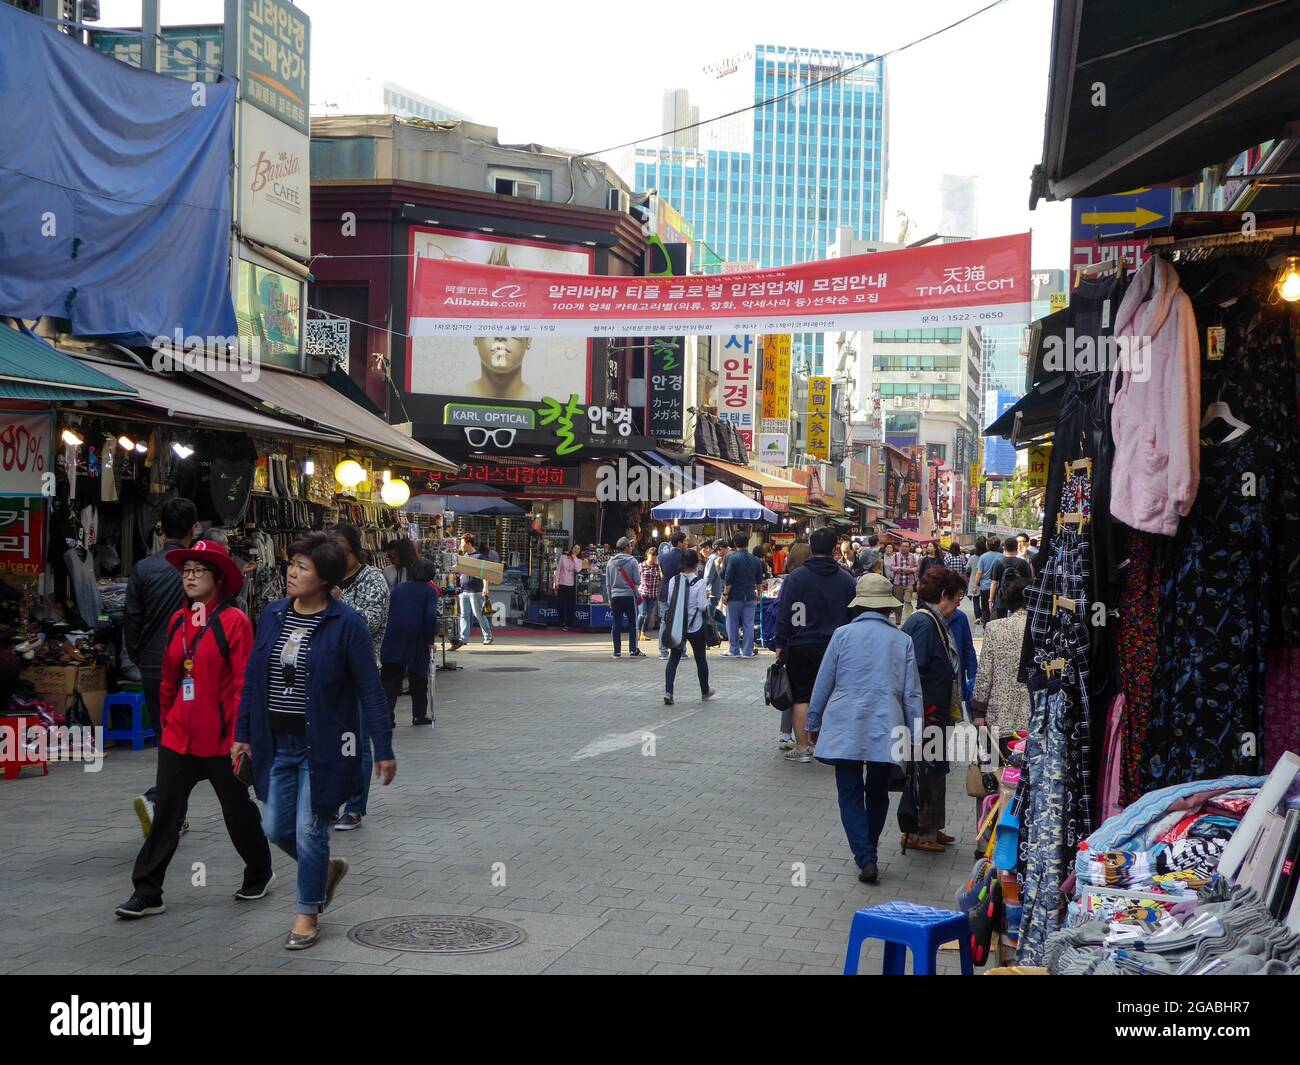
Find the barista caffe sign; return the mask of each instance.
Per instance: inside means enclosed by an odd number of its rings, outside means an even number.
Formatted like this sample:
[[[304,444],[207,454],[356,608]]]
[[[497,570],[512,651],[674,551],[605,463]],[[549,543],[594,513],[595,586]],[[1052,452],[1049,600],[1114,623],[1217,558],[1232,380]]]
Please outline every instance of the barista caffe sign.
[[[240,197],[241,227],[244,234],[289,255],[305,259],[310,253],[309,137],[253,106],[244,105],[241,111],[241,150]]]

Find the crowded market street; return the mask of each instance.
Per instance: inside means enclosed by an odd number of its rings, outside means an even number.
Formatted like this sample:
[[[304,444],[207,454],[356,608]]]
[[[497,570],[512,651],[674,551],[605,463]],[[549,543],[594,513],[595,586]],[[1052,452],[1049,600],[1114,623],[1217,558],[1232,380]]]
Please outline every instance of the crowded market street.
[[[437,675],[437,722],[431,729],[411,729],[401,702],[395,743],[400,772],[392,787],[374,790],[364,828],[335,838],[334,848],[353,865],[310,955],[286,954],[280,942],[293,908],[293,865],[281,856],[268,898],[244,905],[231,899],[241,870],[211,793],[196,788],[168,890],[168,913],[136,924],[111,920],[140,841],[129,798],[152,784],[154,753],[110,750],[99,773],[58,766],[40,794],[6,801],[0,825],[0,882],[23,884],[23,896],[0,899],[0,972],[13,974],[246,973],[836,973],[844,966],[844,926],[860,907],[897,897],[943,907],[970,870],[971,833],[946,854],[899,853],[896,835],[883,841],[880,885],[859,884],[839,826],[833,774],[821,764],[787,764],[776,749],[776,714],[762,703],[762,673],[772,659],[722,661],[711,655],[717,699],[662,706],[662,664],[656,659],[613,661],[606,635],[500,636],[490,649],[474,644],[449,657],[466,668]],[[361,946],[347,939],[348,928],[376,918],[405,914],[484,915],[525,928],[528,939],[514,948],[478,955],[426,956]],[[969,802],[953,788],[949,821],[964,826]],[[193,862],[206,863],[207,887],[189,884]],[[879,943],[864,951],[864,971],[880,966]],[[806,886],[791,886],[795,861],[807,865]],[[957,972],[956,951],[943,952],[940,971]],[[505,865],[505,886],[492,886],[494,863]],[[646,732],[655,735],[655,755],[642,756]]]

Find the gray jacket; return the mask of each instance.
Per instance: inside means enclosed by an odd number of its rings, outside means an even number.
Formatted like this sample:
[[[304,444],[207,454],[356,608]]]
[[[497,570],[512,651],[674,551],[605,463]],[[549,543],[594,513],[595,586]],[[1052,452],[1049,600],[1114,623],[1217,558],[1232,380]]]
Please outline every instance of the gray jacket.
[[[607,592],[610,598],[635,597],[638,593],[641,577],[640,565],[635,557],[620,551],[611,558],[607,564],[606,570]],[[625,574],[626,578],[620,574]]]

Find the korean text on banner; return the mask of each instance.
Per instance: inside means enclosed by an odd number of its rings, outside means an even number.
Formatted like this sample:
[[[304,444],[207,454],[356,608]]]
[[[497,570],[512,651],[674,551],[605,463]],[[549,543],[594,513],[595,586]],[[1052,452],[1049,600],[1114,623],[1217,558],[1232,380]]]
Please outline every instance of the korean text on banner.
[[[825,260],[753,272],[681,279],[596,276],[584,277],[423,257],[417,263],[410,324],[412,336],[632,336],[824,332],[861,326],[886,327],[893,325],[943,326],[949,324],[986,325],[1028,322],[1030,313],[1030,235],[1024,234]]]
[[[734,425],[748,452],[754,449],[754,400],[757,353],[753,337],[732,335],[723,340],[721,355],[722,366],[718,420]]]
[[[309,89],[310,25],[308,16],[286,0],[244,0],[242,94],[244,99],[305,134],[309,133],[308,112]]]
[[[827,376],[815,376],[808,379],[808,405],[807,449],[810,456],[826,461],[830,460],[831,418],[831,378]]]
[[[792,334],[776,334],[763,337],[763,390],[762,419],[788,420],[790,416],[791,369],[792,359]]]

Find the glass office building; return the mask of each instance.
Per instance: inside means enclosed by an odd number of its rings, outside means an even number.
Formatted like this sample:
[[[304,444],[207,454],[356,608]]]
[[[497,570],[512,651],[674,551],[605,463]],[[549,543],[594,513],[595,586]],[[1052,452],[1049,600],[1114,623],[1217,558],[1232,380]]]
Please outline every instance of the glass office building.
[[[728,262],[767,268],[820,259],[840,228],[848,227],[858,239],[879,240],[887,178],[887,87],[884,62],[866,53],[760,45],[707,67],[690,97],[704,120],[746,106],[754,109],[700,127],[692,145],[668,147],[635,149],[632,158],[619,161],[638,192],[655,189],[693,224],[696,234]],[[821,372],[821,335],[809,335],[795,340],[795,358],[813,372]],[[794,93],[762,108],[753,104]]]

